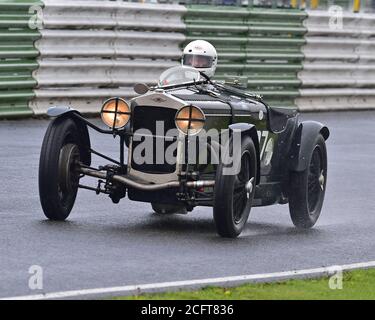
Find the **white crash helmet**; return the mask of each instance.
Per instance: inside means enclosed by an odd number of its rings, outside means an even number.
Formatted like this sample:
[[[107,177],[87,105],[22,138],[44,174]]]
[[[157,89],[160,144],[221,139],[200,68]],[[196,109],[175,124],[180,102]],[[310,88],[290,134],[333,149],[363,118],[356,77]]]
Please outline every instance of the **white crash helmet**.
[[[189,66],[193,67],[202,72],[210,78],[214,76],[217,65],[217,61],[218,59],[216,50],[214,46],[208,42],[204,40],[196,40],[189,43],[185,48],[183,52],[182,61],[182,65]]]

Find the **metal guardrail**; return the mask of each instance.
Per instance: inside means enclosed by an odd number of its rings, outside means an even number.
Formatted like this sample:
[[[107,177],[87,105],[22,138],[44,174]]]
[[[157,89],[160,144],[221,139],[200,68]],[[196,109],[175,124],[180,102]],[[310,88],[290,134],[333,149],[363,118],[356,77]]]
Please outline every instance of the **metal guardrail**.
[[[204,38],[210,41],[218,48],[219,60],[217,75],[219,79],[235,76],[246,79],[249,89],[265,96],[272,106],[292,106],[296,100],[300,109],[345,108],[372,108],[375,104],[375,75],[374,14],[344,13],[344,29],[328,28],[328,11],[291,9],[254,8],[248,3],[220,6],[205,5],[143,4],[127,1],[93,0],[78,1],[68,0],[46,0],[42,3],[32,0],[0,0],[0,117],[44,113],[49,106],[61,104],[74,106],[84,112],[97,112],[103,100],[111,96],[133,97],[132,85],[136,82],[155,83],[159,74],[167,68],[180,62],[182,44],[191,40]],[[43,28],[39,31],[30,29],[29,24],[32,14],[28,11],[33,4],[43,5]],[[283,5],[291,6],[287,0]]]
[[[38,67],[36,60],[38,53],[33,44],[41,35],[37,30],[31,30],[29,27],[29,22],[31,15],[29,11],[30,6],[34,4],[42,5],[38,1],[26,0],[22,1],[8,0],[2,0],[0,3],[0,117],[31,115],[32,111],[28,107],[28,101],[35,96],[33,90],[37,82],[32,78],[32,71]]]
[[[375,0],[159,0],[159,2],[172,2],[187,5],[207,5],[216,6],[220,5],[227,6],[231,6],[255,8],[294,8],[316,10],[326,10],[331,6],[340,6],[344,11],[353,12],[375,12]]]
[[[302,69],[302,61],[304,57],[301,51],[301,46],[305,44],[304,36],[306,29],[301,22],[307,17],[304,11],[293,9],[250,9],[202,6],[190,6],[184,19],[187,26],[187,41],[204,38],[217,46],[219,58],[217,72],[217,79],[236,77],[247,79],[249,89],[259,94],[264,95],[271,105],[284,106],[294,106],[294,100],[299,94],[300,81],[297,77],[297,72]]]
[[[180,44],[185,40],[184,32],[185,26],[181,18],[186,10],[184,6],[165,4],[139,4],[115,1],[61,1],[45,0],[45,7],[43,11],[43,21],[42,38],[36,42],[36,46],[40,53],[38,70],[33,73],[39,85],[35,91],[36,97],[30,104],[36,114],[43,114],[50,105],[71,105],[83,112],[90,113],[97,113],[103,101],[111,96],[122,96],[128,98],[135,95],[131,87],[137,82],[144,82],[150,84],[156,84],[158,75],[166,69],[176,64],[181,56]]]
[[[299,73],[299,77],[302,82],[301,97],[297,99],[297,106],[303,110],[317,110],[328,109],[332,110],[345,109],[369,109],[375,107],[375,45],[374,41],[375,31],[375,14],[360,14],[348,13],[344,14],[342,28],[335,29],[334,26],[329,26],[330,17],[326,11],[308,11],[308,19],[304,21],[308,31],[306,38],[306,46],[302,49],[305,56],[303,70]]]

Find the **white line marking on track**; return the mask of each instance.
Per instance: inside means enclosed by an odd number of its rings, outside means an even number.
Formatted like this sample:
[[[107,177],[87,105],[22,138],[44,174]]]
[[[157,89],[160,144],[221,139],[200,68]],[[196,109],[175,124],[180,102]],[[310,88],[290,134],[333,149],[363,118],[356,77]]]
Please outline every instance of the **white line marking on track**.
[[[181,281],[167,282],[149,284],[131,285],[103,288],[77,290],[56,292],[50,293],[31,295],[2,298],[0,300],[32,300],[55,299],[59,299],[79,297],[94,295],[99,295],[119,293],[141,293],[164,289],[180,289],[190,287],[200,287],[208,285],[217,285],[224,284],[228,285],[238,283],[277,279],[290,278],[312,275],[326,275],[333,272],[338,269],[345,270],[363,269],[368,268],[375,267],[375,260],[367,262],[343,265],[335,265],[327,267],[280,272],[259,274],[234,276],[213,278]]]

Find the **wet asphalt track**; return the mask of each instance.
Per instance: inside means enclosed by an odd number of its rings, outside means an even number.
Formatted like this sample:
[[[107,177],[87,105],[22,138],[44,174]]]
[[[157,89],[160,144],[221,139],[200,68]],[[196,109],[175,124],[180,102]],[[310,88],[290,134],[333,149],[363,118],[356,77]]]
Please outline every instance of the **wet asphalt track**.
[[[0,297],[42,293],[28,288],[28,270],[31,265],[40,265],[44,269],[44,292],[195,279],[281,271],[375,260],[375,112],[356,112],[352,113],[339,113],[305,114],[304,118],[315,119],[326,123],[332,131],[328,142],[329,162],[328,188],[323,213],[316,227],[308,231],[298,231],[292,227],[287,205],[253,209],[246,228],[239,239],[232,240],[219,238],[215,232],[210,208],[198,208],[185,217],[180,215],[164,217],[153,215],[149,204],[124,200],[116,206],[105,196],[98,196],[86,190],[80,190],[76,204],[68,222],[59,223],[46,221],[39,205],[37,176],[40,146],[48,122],[44,120],[0,121]],[[117,146],[111,137],[92,134],[93,147],[116,156]]]

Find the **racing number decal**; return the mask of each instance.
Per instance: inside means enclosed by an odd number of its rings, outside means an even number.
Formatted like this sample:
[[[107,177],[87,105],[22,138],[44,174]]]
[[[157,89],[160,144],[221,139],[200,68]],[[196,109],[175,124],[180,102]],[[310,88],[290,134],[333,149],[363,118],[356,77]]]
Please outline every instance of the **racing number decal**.
[[[257,131],[259,141],[259,145],[261,149],[260,155],[260,159],[262,159],[265,149],[267,140],[269,135],[269,131],[265,130],[266,131]]]

